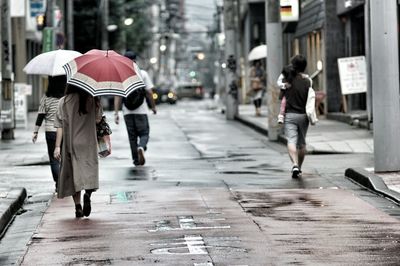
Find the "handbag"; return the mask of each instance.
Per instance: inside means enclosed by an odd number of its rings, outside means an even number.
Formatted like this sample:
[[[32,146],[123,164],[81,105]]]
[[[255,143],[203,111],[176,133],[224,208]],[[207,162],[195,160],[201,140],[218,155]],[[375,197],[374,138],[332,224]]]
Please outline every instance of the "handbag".
[[[98,138],[98,143],[97,141],[98,147],[98,153],[100,157],[106,157],[111,154],[109,150],[109,146],[105,140],[104,137],[100,137],[102,138]]]
[[[107,135],[111,135],[112,133],[112,131],[109,125],[106,121],[106,117],[104,116],[103,115],[99,123],[96,124],[96,128],[97,138],[99,138],[103,137]]]
[[[306,105],[306,113],[310,122],[311,125],[315,125],[318,121],[315,108],[315,92],[310,86],[309,88],[308,95]]]
[[[111,145],[110,136],[112,133],[111,129],[109,125],[106,121],[106,117],[104,116],[103,115],[100,122],[96,124],[97,142],[98,149],[98,153],[100,157],[105,157],[109,155],[110,155],[110,147]]]

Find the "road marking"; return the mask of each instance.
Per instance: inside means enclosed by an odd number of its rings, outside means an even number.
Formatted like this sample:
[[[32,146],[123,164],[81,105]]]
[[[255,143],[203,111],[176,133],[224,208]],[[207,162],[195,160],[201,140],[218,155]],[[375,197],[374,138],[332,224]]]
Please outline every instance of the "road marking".
[[[182,238],[176,239],[175,242],[158,244],[150,244],[154,246],[158,245],[169,246],[164,248],[158,248],[151,250],[151,253],[156,254],[162,254],[185,255],[207,255],[208,253],[202,236],[198,235],[186,235]]]
[[[171,221],[167,220],[158,221],[156,225],[156,229],[147,230],[149,232],[172,231],[193,230],[200,230],[221,229],[229,229],[232,227],[228,225],[210,226],[197,226],[197,225],[193,217],[194,216],[178,216],[177,219],[178,217],[179,228],[174,228],[169,225]]]
[[[119,202],[125,203],[133,200],[135,195],[135,192],[133,191],[129,191],[127,192],[119,192],[112,194],[110,194],[110,203]]]

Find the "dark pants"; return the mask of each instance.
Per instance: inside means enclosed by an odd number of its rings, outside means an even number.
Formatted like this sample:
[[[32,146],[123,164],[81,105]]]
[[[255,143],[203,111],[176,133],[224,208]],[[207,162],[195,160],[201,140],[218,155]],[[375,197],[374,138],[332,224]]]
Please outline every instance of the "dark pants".
[[[259,99],[255,99],[253,102],[256,108],[260,108],[262,103],[262,98],[257,98]]]
[[[56,182],[56,186],[57,186],[60,170],[60,162],[54,158],[54,152],[56,140],[56,132],[52,132],[46,131],[45,134],[47,146],[48,153],[50,164],[52,174],[54,182]]]
[[[128,114],[123,116],[126,124],[130,145],[132,158],[135,165],[139,163],[138,158],[138,154],[137,150],[140,146],[145,150],[147,149],[147,145],[149,138],[149,127],[148,118],[146,114]]]

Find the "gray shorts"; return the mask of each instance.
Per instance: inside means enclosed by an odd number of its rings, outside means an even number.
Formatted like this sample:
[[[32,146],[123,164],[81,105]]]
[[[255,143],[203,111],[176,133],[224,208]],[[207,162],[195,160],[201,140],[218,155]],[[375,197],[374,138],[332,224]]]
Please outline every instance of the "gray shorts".
[[[285,135],[287,139],[288,144],[294,144],[299,148],[301,148],[306,145],[306,141],[305,140],[309,124],[309,121],[306,114],[288,113],[286,113],[285,118],[284,127]]]

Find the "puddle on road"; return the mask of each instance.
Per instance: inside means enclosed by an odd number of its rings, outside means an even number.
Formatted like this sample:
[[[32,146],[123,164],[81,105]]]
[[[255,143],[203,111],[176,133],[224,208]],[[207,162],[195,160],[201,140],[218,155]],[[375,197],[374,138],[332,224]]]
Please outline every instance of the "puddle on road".
[[[234,198],[243,208],[246,212],[250,213],[255,216],[262,217],[274,216],[274,219],[279,220],[290,220],[297,219],[306,220],[309,218],[305,217],[300,218],[295,216],[285,215],[280,212],[277,216],[277,209],[291,205],[297,204],[308,205],[316,208],[320,208],[326,206],[321,200],[314,199],[305,193],[282,194],[270,193],[257,192],[255,193],[245,193],[241,194],[237,193]]]
[[[91,259],[87,259],[81,258],[83,259],[75,258],[72,261],[64,264],[62,264],[67,266],[78,265],[100,265],[98,266],[105,265],[111,265],[113,264],[111,259],[105,259],[99,260]]]
[[[130,170],[128,175],[126,178],[127,180],[146,181],[154,181],[158,179],[158,178],[156,175],[156,170],[151,168],[141,167],[136,167]]]
[[[259,173],[260,172],[252,171],[222,171],[217,173],[222,174],[232,174],[243,175],[241,174],[246,175],[258,175]]]

